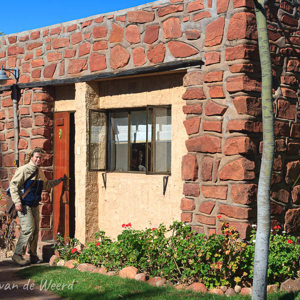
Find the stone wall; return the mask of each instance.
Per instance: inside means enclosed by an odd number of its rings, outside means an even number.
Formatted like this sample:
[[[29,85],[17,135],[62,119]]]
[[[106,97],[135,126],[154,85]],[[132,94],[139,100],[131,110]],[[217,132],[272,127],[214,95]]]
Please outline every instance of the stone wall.
[[[60,80],[107,72],[115,72],[193,58],[206,61],[202,70],[190,68],[184,80],[186,90],[183,97],[187,104],[182,108],[187,117],[184,123],[189,138],[186,142],[187,152],[182,161],[182,177],[184,181],[183,198],[181,202],[182,220],[191,223],[199,232],[212,233],[219,230],[218,214],[238,228],[245,237],[250,223],[255,222],[256,194],[262,144],[262,130],[260,96],[261,83],[257,41],[256,22],[252,0],[172,0],[150,3],[136,8],[74,21],[26,32],[0,37],[0,66],[20,68],[21,74],[20,83],[28,89],[23,91],[19,107],[21,141],[19,145],[21,152],[38,144],[52,153],[52,109],[49,100],[37,95],[51,95],[43,90],[30,88],[31,83],[53,84],[55,80]],[[299,2],[292,0],[276,0],[267,10],[274,76],[274,102],[276,145],[272,190],[272,212],[273,224],[285,224],[287,232],[300,232],[299,185],[291,187],[300,171],[299,155],[300,151],[300,125],[298,121],[299,85]],[[5,188],[13,171],[12,114],[10,94],[5,90],[1,95],[1,115],[0,130],[2,143],[1,162],[1,187]]]

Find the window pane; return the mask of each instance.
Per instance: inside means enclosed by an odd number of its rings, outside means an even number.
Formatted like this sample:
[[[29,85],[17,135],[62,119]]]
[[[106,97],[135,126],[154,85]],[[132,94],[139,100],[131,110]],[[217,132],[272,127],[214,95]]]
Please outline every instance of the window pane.
[[[160,108],[153,108],[153,124],[155,124],[154,140],[153,147],[152,152],[153,150],[153,172],[171,172],[171,139],[172,135],[171,120],[171,108],[162,107]]]
[[[106,166],[106,115],[104,112],[94,111],[90,111],[90,145],[89,160],[90,170],[105,170]]]
[[[130,171],[138,171],[145,172],[146,170],[145,157],[146,159],[146,129],[147,131],[146,124],[146,109],[141,111],[134,111],[130,112],[130,140],[131,144],[130,145]]]
[[[108,162],[109,166],[109,170],[122,171],[128,171],[128,112],[115,112],[110,114],[110,126],[109,130],[110,134],[109,139],[109,158]]]

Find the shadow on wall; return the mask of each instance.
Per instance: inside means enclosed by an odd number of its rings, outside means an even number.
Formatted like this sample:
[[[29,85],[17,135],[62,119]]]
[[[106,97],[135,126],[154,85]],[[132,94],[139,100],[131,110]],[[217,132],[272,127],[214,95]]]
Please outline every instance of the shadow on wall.
[[[110,79],[109,83],[106,81],[101,81],[99,87],[100,88],[99,93],[100,97],[117,95],[138,93],[143,92],[148,92],[156,90],[162,90],[182,86],[183,84],[182,80],[183,76],[182,72],[177,75],[172,74],[168,75],[162,75],[164,74],[153,76],[147,76],[138,80],[136,78],[124,79],[112,80]]]

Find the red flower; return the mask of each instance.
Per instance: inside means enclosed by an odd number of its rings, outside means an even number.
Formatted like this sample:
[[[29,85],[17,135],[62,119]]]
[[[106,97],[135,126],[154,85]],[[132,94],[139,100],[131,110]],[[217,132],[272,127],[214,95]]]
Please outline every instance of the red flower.
[[[77,252],[77,248],[73,248],[71,251],[72,254],[76,252]]]
[[[152,231],[156,230],[156,228],[152,228]]]
[[[217,215],[217,219],[221,219],[223,217],[221,215]]]
[[[126,225],[124,224],[122,224],[122,228],[126,227]]]
[[[223,225],[226,227],[229,227],[229,223],[227,223]]]
[[[99,242],[97,242],[96,245],[98,247],[102,244]]]
[[[289,239],[287,242],[290,244],[293,243],[293,240]]]
[[[132,226],[131,223],[129,223],[125,226],[127,227],[131,227]]]
[[[274,230],[278,230],[282,228],[278,225],[275,225],[274,228]]]

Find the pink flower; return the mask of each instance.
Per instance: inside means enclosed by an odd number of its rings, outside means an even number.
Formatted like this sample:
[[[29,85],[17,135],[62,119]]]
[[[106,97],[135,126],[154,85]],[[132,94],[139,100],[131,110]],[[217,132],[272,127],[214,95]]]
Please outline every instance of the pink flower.
[[[294,243],[293,242],[293,240],[289,239],[287,242],[290,244]]]
[[[221,215],[217,215],[217,219],[221,219],[223,217]]]
[[[99,242],[97,242],[96,245],[98,247],[102,244]]]
[[[71,251],[72,255],[73,254],[76,252],[77,252],[77,248],[73,248]]]

